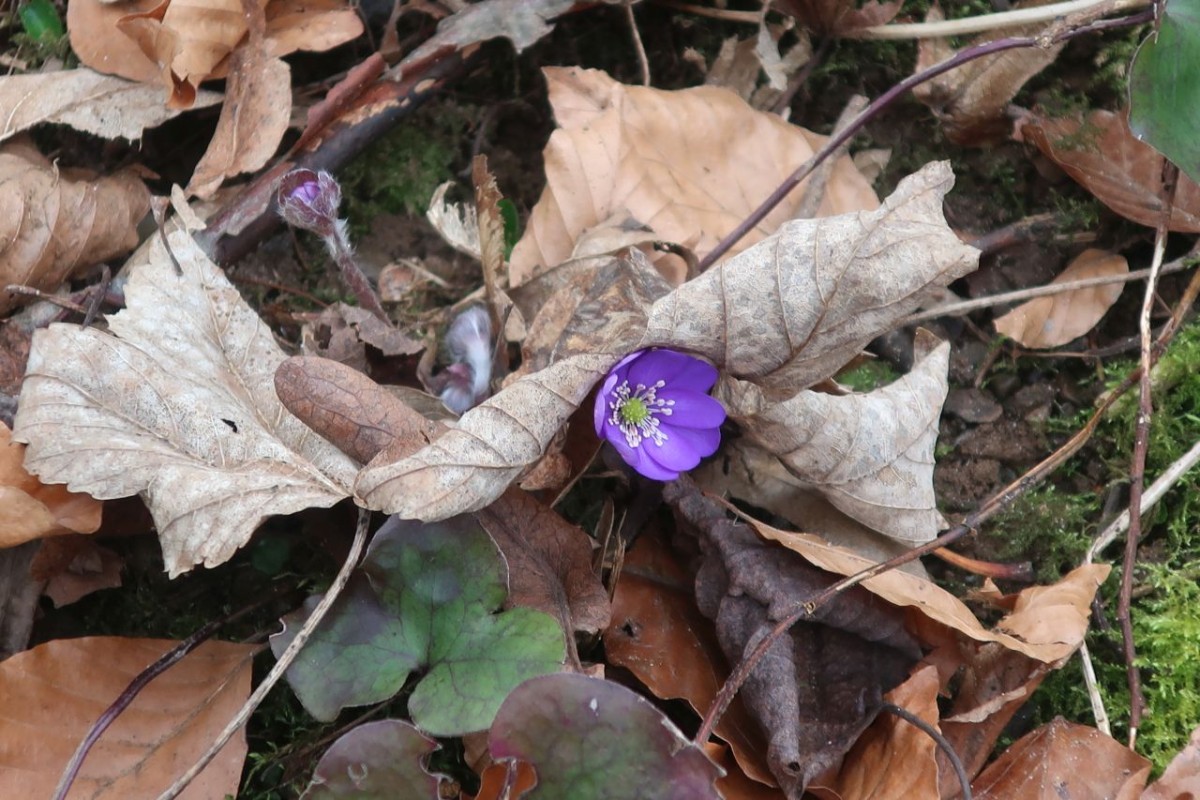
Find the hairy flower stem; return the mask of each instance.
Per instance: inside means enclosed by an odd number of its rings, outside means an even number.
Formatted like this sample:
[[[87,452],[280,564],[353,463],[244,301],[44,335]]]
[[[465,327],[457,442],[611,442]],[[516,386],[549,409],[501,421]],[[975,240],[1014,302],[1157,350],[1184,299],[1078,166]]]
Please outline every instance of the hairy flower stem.
[[[386,323],[390,323],[379,298],[366,276],[357,264],[344,224],[337,224],[332,234],[322,237],[331,256],[337,265],[344,281],[354,294],[360,306],[370,311]]]
[[[979,58],[1013,49],[1037,47],[1043,48],[1086,34],[1150,22],[1155,18],[1153,8],[1135,14],[1111,20],[1100,20],[1083,25],[1036,37],[1009,37],[988,42],[962,50],[950,58],[917,73],[895,85],[874,101],[841,131],[830,138],[824,147],[787,177],[768,198],[699,261],[699,271],[703,272],[720,258],[758,224],[803,180],[873,119],[911,89],[940,75]]]

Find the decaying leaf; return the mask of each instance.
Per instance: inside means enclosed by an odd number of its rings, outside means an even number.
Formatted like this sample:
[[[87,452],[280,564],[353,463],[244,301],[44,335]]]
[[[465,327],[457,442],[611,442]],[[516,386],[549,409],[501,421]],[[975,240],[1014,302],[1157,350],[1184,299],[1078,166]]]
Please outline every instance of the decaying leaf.
[[[201,562],[211,567],[226,561],[268,515],[289,513],[313,506],[329,507],[346,496],[356,470],[352,460],[285,410],[275,394],[272,377],[285,357],[266,326],[185,231],[170,234],[170,254],[156,238],[148,262],[134,269],[126,287],[127,309],[109,319],[111,334],[64,323],[36,333],[13,436],[29,444],[25,466],[41,477],[104,500],[142,493],[157,524],[167,570],[173,577]]]
[[[725,658],[710,624],[695,605],[693,581],[658,531],[643,531],[626,554],[613,598],[613,623],[604,633],[606,662],[630,670],[659,699],[685,699],[699,715],[707,712],[726,677]],[[738,695],[717,723],[713,732],[728,743],[740,768],[751,778],[763,784],[776,785],[764,761],[765,743],[763,735]]]
[[[875,0],[870,0],[860,5],[853,0],[779,0],[774,5],[779,11],[791,15],[805,28],[820,36],[848,36],[861,29],[885,24],[891,21],[900,10],[901,3],[897,0],[882,3]]]
[[[9,144],[0,149],[0,315],[16,306],[18,297],[2,289],[8,284],[21,284],[52,292],[79,270],[128,252],[138,243],[136,227],[149,209],[149,192],[130,170],[93,180],[75,179],[61,173],[33,150]]]
[[[6,713],[0,723],[0,797],[50,797],[68,760],[90,726],[140,672],[177,643],[171,641],[107,637],[55,640],[15,655],[0,664],[0,700]],[[252,658],[257,646],[208,641],[145,687],[93,747],[74,784],[72,796],[112,800],[158,796],[204,752],[250,693]],[[179,797],[193,800],[236,795],[247,750],[244,729],[238,732]]]
[[[254,15],[242,13],[241,20],[248,25],[248,38],[228,56],[230,67],[226,90],[226,101],[222,107],[216,130],[187,187],[187,192],[206,199],[213,195],[227,177],[260,169],[274,154],[288,126],[292,109],[291,68],[280,58],[271,56],[269,44],[264,40],[266,23],[262,11]]]
[[[1143,225],[1156,227],[1162,217],[1161,182],[1163,157],[1150,146],[1136,139],[1129,128],[1127,114],[1095,109],[1083,116],[1057,118],[1032,117],[1021,125],[1020,133],[1024,140],[1033,144],[1098,199],[1121,216]],[[1178,180],[1169,226],[1173,232],[1200,233],[1200,185],[1181,173]]]
[[[515,286],[568,259],[580,234],[623,211],[654,231],[656,238],[679,243],[703,255],[740,222],[788,175],[824,143],[825,138],[784,122],[777,116],[753,110],[733,92],[712,85],[673,92],[619,84],[601,71],[572,68],[546,68],[549,96],[559,124],[544,152],[547,186],[532,212],[525,233],[512,252],[510,271]],[[838,162],[819,213],[826,215],[876,208],[878,199],[847,157]],[[792,216],[807,184],[802,183],[735,248],[740,251],[771,233]]]
[[[838,396],[806,390],[780,403],[769,403],[755,384],[727,379],[719,384],[716,395],[753,441],[779,458],[791,473],[823,495],[840,511],[877,531],[907,544],[919,544],[933,539],[946,524],[937,509],[933,482],[934,452],[942,406],[946,394],[949,345],[922,331],[916,346],[918,362],[910,373],[889,385],[869,393]]]
[[[101,524],[102,504],[88,495],[71,492],[61,485],[46,485],[25,470],[23,463],[26,447],[12,441],[12,432],[0,422],[0,547],[11,547],[27,541],[68,533],[94,533]]]
[[[1052,63],[1065,45],[1060,43],[1043,48],[1025,48],[997,53],[979,58],[914,87],[913,96],[932,110],[942,122],[947,138],[956,144],[981,146],[1007,138],[1011,125],[1006,116],[1006,107],[1025,83]],[[920,39],[915,73],[944,61],[956,54],[948,38]],[[1037,35],[1042,31],[1035,25],[985,34],[975,38],[969,47],[1009,35]],[[926,22],[940,21],[945,17],[935,4],[926,15]],[[1043,5],[1048,0],[1016,3],[1017,8]]]
[[[1120,282],[1031,299],[993,321],[997,331],[1029,348],[1053,348],[1067,343],[1091,330],[1118,299],[1124,287]],[[1052,281],[1051,285],[1091,278],[1128,274],[1128,261],[1123,256],[1098,249],[1087,249],[1072,261],[1064,271]]]
[[[776,640],[741,689],[746,705],[768,736],[767,760],[772,772],[789,797],[798,798],[815,777],[838,763],[879,711],[884,693],[901,683],[922,652],[916,640],[905,630],[904,613],[858,586],[840,595],[836,603],[824,605]],[[747,525],[726,519],[723,508],[701,495],[689,479],[683,478],[664,486],[664,498],[676,511],[678,520],[696,535],[704,557],[695,581],[699,609],[714,622],[721,647],[732,661],[742,658],[776,623],[799,609],[804,601],[832,585],[838,578],[813,566],[803,558],[763,542]]]
[[[1150,770],[1150,762],[1094,728],[1068,722],[1059,717],[1020,739],[976,778],[972,785],[974,796],[980,800],[1006,800],[1017,797],[1033,800],[1058,800],[1065,797],[1111,798],[1115,800],[1135,800],[1140,797]]]
[[[36,74],[10,75],[0,78],[0,108],[11,110],[0,128],[0,141],[39,124],[61,124],[108,139],[123,138],[133,140],[141,138],[145,130],[156,127],[178,115],[180,111],[165,108],[160,89],[83,68]],[[203,90],[197,93],[193,108],[204,108],[222,101],[221,93]]]
[[[1142,800],[1180,800],[1200,796],[1200,727],[1192,732],[1188,743],[1179,754],[1174,757],[1160,778],[1149,786],[1142,796]]]
[[[97,543],[94,538],[83,536],[66,536],[43,542],[29,568],[30,576],[46,582],[42,593],[58,608],[71,604],[95,591],[122,586],[121,575],[125,561],[113,551]]]
[[[195,103],[199,83],[212,78],[224,78],[230,74],[230,55],[243,40],[248,28],[241,0],[131,0],[111,4],[101,0],[78,0],[68,5],[67,22],[72,48],[82,63],[95,70],[146,83],[159,81],[167,89],[169,108],[189,108]],[[298,50],[325,50],[358,37],[364,28],[357,14],[336,0],[272,0],[252,4],[265,11],[269,57],[279,57]]]

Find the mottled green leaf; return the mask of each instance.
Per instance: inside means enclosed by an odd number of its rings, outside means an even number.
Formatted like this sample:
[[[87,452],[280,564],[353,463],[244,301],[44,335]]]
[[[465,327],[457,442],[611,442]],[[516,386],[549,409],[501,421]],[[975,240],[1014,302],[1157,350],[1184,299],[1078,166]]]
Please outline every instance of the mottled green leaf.
[[[357,726],[338,739],[323,755],[301,800],[438,800],[439,777],[426,771],[422,761],[440,746],[405,722],[397,720],[381,720]]]
[[[521,607],[495,614],[507,596],[507,567],[494,542],[472,517],[461,516],[434,525],[390,519],[375,535],[361,567],[286,675],[307,710],[320,720],[333,720],[342,708],[384,701],[399,691],[414,670],[426,670],[408,703],[414,723],[430,734],[448,736],[487,728],[508,692],[527,678],[559,670],[565,657],[565,639],[559,624],[547,614]],[[285,632],[272,637],[272,648],[278,657],[315,604],[315,599],[285,620]]]
[[[1143,42],[1135,55],[1130,74],[1130,126],[1135,135],[1168,157],[1193,180],[1200,181],[1200,139],[1196,136],[1200,127],[1200,0],[1168,0],[1158,30]]]
[[[517,687],[503,703],[489,732],[489,748],[496,759],[519,759],[531,763],[537,771],[538,783],[524,798],[588,800],[701,800],[720,797],[712,783],[723,773],[655,707],[635,693],[615,683],[575,674],[562,673],[534,678]]]

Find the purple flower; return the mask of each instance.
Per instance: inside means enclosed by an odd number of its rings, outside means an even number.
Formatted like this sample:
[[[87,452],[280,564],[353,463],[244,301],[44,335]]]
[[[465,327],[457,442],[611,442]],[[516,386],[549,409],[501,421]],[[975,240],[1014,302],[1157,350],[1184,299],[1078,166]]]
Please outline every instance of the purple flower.
[[[628,463],[641,474],[652,479],[668,481],[697,466],[701,459],[714,453],[720,442],[720,426],[727,417],[723,407],[707,394],[717,379],[717,369],[700,359],[667,349],[654,349],[634,352],[623,359],[612,369],[600,388],[595,400],[594,419],[597,434],[611,443]]]
[[[333,235],[339,224],[337,213],[341,200],[341,190],[336,180],[327,172],[315,172],[305,169],[298,169],[290,172],[281,179],[277,194],[280,215],[291,225],[328,237]]]

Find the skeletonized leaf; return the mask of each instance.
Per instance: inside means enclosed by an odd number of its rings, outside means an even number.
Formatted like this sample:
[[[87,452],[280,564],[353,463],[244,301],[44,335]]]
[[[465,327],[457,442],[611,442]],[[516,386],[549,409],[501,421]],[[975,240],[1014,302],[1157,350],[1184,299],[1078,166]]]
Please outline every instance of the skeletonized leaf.
[[[1013,309],[993,322],[997,331],[1029,348],[1053,348],[1067,343],[1091,330],[1118,299],[1124,287],[1121,283],[1112,283],[1033,299]],[[1058,276],[1052,281],[1051,285],[1091,278],[1127,274],[1128,262],[1123,256],[1096,249],[1088,249],[1082,253]]]
[[[754,381],[768,394],[789,395],[833,374],[874,338],[915,307],[924,289],[947,284],[977,267],[978,251],[962,243],[946,224],[942,210],[943,197],[953,184],[953,175],[947,162],[933,162],[903,180],[878,210],[786,223],[776,235],[673,291],[652,306],[642,346],[667,346],[702,354],[736,378]]]
[[[78,270],[130,251],[137,243],[136,226],[149,209],[149,192],[131,171],[91,180],[69,180],[37,154],[9,144],[0,153],[0,287],[19,283],[51,292]],[[0,294],[0,315],[10,310],[17,304],[17,297],[5,291]]]
[[[161,89],[84,68],[39,74],[11,75],[0,78],[0,108],[11,110],[0,129],[0,141],[39,124],[61,124],[108,139],[140,139],[146,129],[156,127],[181,113],[163,106]],[[222,94],[210,91],[201,91],[197,95],[193,108],[203,108],[221,102]]]
[[[949,345],[926,333],[916,347],[926,352],[911,372],[888,386],[869,393],[837,396],[805,390],[780,404],[767,401],[755,385],[738,381],[723,381],[716,392],[730,414],[756,443],[775,454],[792,473],[821,493],[840,511],[877,531],[910,545],[932,540],[946,523],[937,509],[933,484],[934,452],[942,403],[946,395]]]
[[[113,335],[64,323],[36,333],[13,436],[29,444],[25,466],[43,479],[104,499],[143,494],[158,527],[167,570],[173,577],[201,562],[210,567],[226,561],[266,516],[332,505],[347,495],[356,470],[353,461],[286,411],[274,393],[273,374],[285,357],[265,325],[185,231],[170,234],[171,255],[156,238],[148,261],[134,270],[126,287],[127,309],[108,319]]]
[[[675,91],[621,85],[601,71],[573,68],[546,68],[549,96],[559,124],[544,152],[548,185],[532,212],[527,228],[511,255],[511,279],[514,287],[569,258],[581,233],[622,212],[651,228],[657,238],[680,243],[703,255],[773,191],[779,182],[823,145],[825,138],[751,107],[731,91],[714,85]],[[848,157],[838,160],[819,211],[823,216],[877,207],[878,201],[868,182],[856,171]],[[770,234],[795,214],[807,184],[803,183],[736,246],[736,253]]]
[[[1149,145],[1138,140],[1130,130],[1126,114],[1095,109],[1084,117],[1044,118],[1033,117],[1020,128],[1021,137],[1033,144],[1099,200],[1121,216],[1143,225],[1156,227],[1162,215],[1161,186],[1162,156]],[[1200,232],[1200,185],[1182,173],[1179,177],[1169,224],[1170,231],[1188,233]]]

